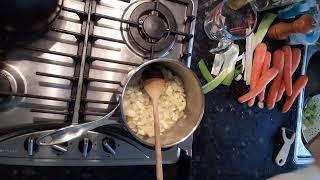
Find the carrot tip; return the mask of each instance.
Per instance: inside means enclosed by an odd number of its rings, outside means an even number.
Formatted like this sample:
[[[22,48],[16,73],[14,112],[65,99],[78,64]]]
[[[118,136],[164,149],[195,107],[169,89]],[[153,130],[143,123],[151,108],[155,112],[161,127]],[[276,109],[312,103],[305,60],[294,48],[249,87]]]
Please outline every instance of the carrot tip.
[[[292,92],[286,92],[287,97],[288,96],[291,96],[292,94]]]
[[[264,103],[261,101],[259,103],[258,101],[258,106],[261,110],[262,109],[264,108]]]
[[[267,104],[266,108],[269,110],[275,109],[274,108],[274,106],[269,106],[271,105],[268,106]]]
[[[249,107],[253,107],[255,103],[255,99],[252,99],[248,101],[248,105]]]
[[[239,99],[238,97],[238,102],[242,104],[243,103],[244,103],[241,97]]]

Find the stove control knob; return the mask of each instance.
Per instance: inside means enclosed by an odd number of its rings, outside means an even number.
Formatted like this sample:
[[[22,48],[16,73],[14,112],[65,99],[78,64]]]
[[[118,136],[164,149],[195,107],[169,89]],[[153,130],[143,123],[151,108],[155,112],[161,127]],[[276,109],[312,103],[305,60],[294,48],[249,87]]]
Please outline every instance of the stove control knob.
[[[37,143],[36,142],[36,138],[34,137],[30,137],[26,139],[24,143],[25,150],[27,150],[29,156],[33,156],[35,151],[37,151],[39,147]]]
[[[91,151],[92,147],[92,143],[90,139],[88,138],[84,138],[81,142],[80,140],[79,147],[80,152],[82,152],[84,158],[86,158],[89,152]]]
[[[53,149],[59,152],[60,153],[64,153],[68,151],[67,146],[63,145],[53,145],[52,148]]]
[[[115,149],[116,151],[116,144],[114,140],[110,138],[105,138],[103,141],[103,148],[105,152],[106,150],[106,152],[111,154],[114,155],[116,154]]]

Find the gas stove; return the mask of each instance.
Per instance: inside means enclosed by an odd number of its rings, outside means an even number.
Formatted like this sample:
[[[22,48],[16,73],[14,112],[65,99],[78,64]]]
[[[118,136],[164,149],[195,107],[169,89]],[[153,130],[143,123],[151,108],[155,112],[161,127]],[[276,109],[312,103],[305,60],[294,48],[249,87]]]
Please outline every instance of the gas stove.
[[[145,146],[137,141],[121,126],[105,126],[89,132],[82,137],[67,143],[51,146],[40,146],[36,144],[36,138],[42,134],[68,125],[72,123],[77,124],[95,120],[105,115],[118,104],[114,98],[121,81],[131,69],[153,58],[165,57],[179,60],[190,67],[197,6],[197,0],[83,0],[65,0],[60,14],[50,27],[48,32],[39,39],[7,51],[0,55],[0,164],[64,166],[98,166],[140,165],[155,164],[155,153],[153,149]],[[192,156],[192,136],[184,142],[176,146],[163,150],[163,163],[168,164],[177,162],[182,150]],[[117,112],[111,119],[119,120],[121,115]]]

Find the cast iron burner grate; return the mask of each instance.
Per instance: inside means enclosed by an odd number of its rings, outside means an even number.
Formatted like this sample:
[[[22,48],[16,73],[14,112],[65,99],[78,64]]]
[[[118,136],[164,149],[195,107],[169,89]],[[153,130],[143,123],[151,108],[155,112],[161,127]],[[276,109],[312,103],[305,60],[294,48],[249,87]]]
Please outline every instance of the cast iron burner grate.
[[[72,54],[51,50],[46,48],[24,45],[26,46],[17,46],[18,49],[23,50],[27,50],[40,53],[46,53],[72,58],[75,62],[75,72],[74,77],[64,76],[59,75],[52,73],[36,72],[36,75],[41,76],[57,78],[64,79],[68,80],[72,82],[72,92],[70,98],[64,98],[58,97],[46,96],[35,94],[29,94],[26,90],[25,80],[22,76],[19,71],[14,68],[6,63],[0,63],[0,68],[1,74],[6,75],[8,80],[11,80],[10,85],[14,85],[15,89],[11,90],[0,88],[0,112],[9,110],[13,108],[21,101],[25,98],[29,98],[46,100],[50,100],[62,102],[67,102],[69,105],[67,111],[61,111],[51,110],[32,108],[30,112],[53,114],[67,115],[68,122],[75,115],[74,112],[76,98],[77,88],[77,84],[83,82],[79,82],[80,70],[82,60],[84,61],[85,58],[82,52],[85,47],[84,41],[85,33],[85,28],[82,29],[80,33],[75,32],[60,28],[49,26],[48,30],[59,33],[62,33],[74,36],[77,40],[78,44],[78,54]],[[86,28],[87,24],[86,20],[88,19],[87,9],[89,8],[90,0],[86,0],[85,3],[85,11],[80,11],[76,9],[72,9],[68,7],[60,7],[63,11],[76,14],[83,23],[83,26]],[[35,32],[35,36],[40,34],[36,33]],[[4,58],[6,62],[8,60]],[[78,119],[78,115],[77,117],[74,119]]]
[[[94,42],[98,40],[103,40],[125,44],[129,47],[129,49],[137,55],[145,59],[152,59],[168,55],[171,49],[173,49],[175,43],[184,44],[183,50],[180,59],[188,61],[188,66],[190,66],[191,55],[190,50],[191,49],[188,45],[193,37],[193,32],[186,30],[182,31],[177,28],[175,18],[170,9],[158,0],[140,0],[132,3],[125,9],[121,18],[114,17],[109,15],[99,13],[94,10],[91,15],[91,19],[96,23],[101,19],[105,19],[120,22],[120,24],[122,39],[116,39],[95,34],[91,34],[89,37],[89,42]],[[167,0],[167,1],[187,7],[185,22],[184,21],[186,29],[191,28],[191,23],[194,21],[195,17],[192,13],[193,5],[189,0]],[[149,27],[143,27],[143,21],[138,22],[140,17],[144,21],[146,17],[154,15],[159,17],[149,17],[153,19],[147,20],[148,21],[159,22],[160,18],[162,25],[157,24],[162,28],[166,26],[165,32],[161,31],[155,32],[152,29],[142,30]],[[108,62],[114,62],[113,60],[102,58],[95,58],[96,60]],[[137,66],[141,64],[122,62],[124,64]],[[183,37],[179,40],[176,40],[177,37]],[[146,35],[151,37],[151,39],[146,38]],[[142,39],[142,41],[136,40],[138,38]],[[167,39],[166,43],[161,42]],[[161,35],[161,39],[156,39]],[[133,33],[129,31],[137,31]],[[95,3],[94,6],[100,3]],[[90,55],[89,58],[93,58]]]
[[[128,24],[127,26],[129,35],[124,38],[127,42],[127,43],[133,51],[143,56],[150,56],[150,53],[154,52],[158,56],[162,56],[168,52],[173,46],[176,38],[174,34],[168,33],[171,31],[176,31],[177,25],[173,15],[167,7],[161,3],[157,1],[153,2],[144,2],[134,8],[130,15],[129,19],[134,22],[138,22],[138,26]],[[130,11],[126,11],[124,14],[124,17],[126,13],[130,13]]]

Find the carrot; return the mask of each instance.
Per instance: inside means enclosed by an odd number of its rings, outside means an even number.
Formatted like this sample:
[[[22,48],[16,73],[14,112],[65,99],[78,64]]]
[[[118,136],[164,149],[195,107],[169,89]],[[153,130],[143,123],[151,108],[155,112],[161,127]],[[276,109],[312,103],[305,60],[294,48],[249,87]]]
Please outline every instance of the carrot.
[[[287,98],[284,105],[283,104],[282,112],[285,113],[289,111],[289,110],[292,106],[295,100],[302,90],[306,85],[308,81],[308,77],[306,75],[302,75],[297,79],[293,85],[292,95],[287,97]]]
[[[277,94],[281,84],[283,75],[284,59],[284,54],[282,50],[277,50],[273,53],[272,60],[272,65],[273,67],[278,69],[279,71],[279,72],[276,78],[272,81],[270,89],[268,93],[267,101],[266,105],[269,110],[274,108],[274,106],[276,102]]]
[[[284,81],[282,81],[280,87],[278,91],[277,96],[276,102],[279,102],[281,99],[285,91],[285,85]]]
[[[267,51],[265,56],[264,63],[262,69],[262,73],[265,73],[270,68],[271,62],[271,53],[268,51]],[[265,88],[258,96],[258,98],[259,102],[263,102],[265,98]]]
[[[297,69],[300,63],[301,59],[301,50],[297,48],[292,48],[292,67],[291,71],[292,69],[291,76],[292,76]],[[280,101],[285,91],[285,85],[284,80],[281,84],[280,88],[278,92],[277,101],[278,102]]]
[[[259,43],[256,48],[254,54],[253,63],[250,80],[250,90],[255,88],[257,82],[261,76],[262,72],[262,67],[264,62],[265,56],[267,49],[267,47],[265,43]],[[251,107],[253,106],[255,101],[255,97],[253,97],[248,103],[249,107]]]
[[[287,45],[283,47],[284,57],[284,63],[283,78],[285,85],[285,89],[287,96],[291,96],[292,92],[292,59],[292,52],[290,46],[287,46]]]
[[[251,90],[246,94],[238,98],[238,100],[240,103],[244,103],[244,102],[248,101],[254,97],[255,97],[264,90],[267,85],[276,77],[279,71],[277,68],[272,68],[267,71],[268,72],[263,73],[260,79],[259,79],[257,84],[254,89]]]
[[[292,48],[292,72],[291,72],[293,76],[294,73],[297,69],[300,63],[301,59],[301,50],[298,48]]]

